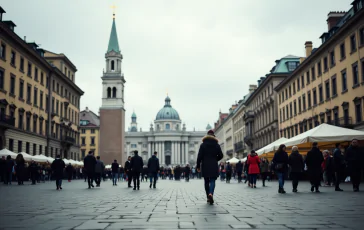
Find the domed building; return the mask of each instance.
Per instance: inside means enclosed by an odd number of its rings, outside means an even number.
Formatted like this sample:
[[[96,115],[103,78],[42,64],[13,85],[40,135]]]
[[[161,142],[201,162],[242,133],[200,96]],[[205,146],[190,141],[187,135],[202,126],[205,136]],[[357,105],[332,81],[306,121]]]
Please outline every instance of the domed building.
[[[138,150],[145,163],[152,155],[156,150],[158,152],[158,156],[161,165],[166,166],[185,165],[188,163],[192,165],[196,164],[198,150],[202,139],[206,132],[204,131],[187,131],[185,126],[180,118],[179,114],[176,109],[172,107],[170,97],[167,96],[163,107],[157,113],[153,124],[150,125],[149,131],[138,130],[137,121],[137,116],[135,112],[132,114],[130,126],[125,135],[125,155],[132,155],[134,150]]]

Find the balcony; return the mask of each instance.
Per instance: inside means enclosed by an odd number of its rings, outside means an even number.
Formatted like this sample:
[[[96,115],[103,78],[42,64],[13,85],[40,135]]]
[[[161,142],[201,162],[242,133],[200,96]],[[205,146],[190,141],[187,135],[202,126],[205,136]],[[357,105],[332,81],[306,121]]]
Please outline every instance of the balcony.
[[[253,141],[254,139],[253,135],[249,134],[244,137],[244,141],[248,146],[252,146],[253,145]]]
[[[62,139],[62,143],[66,145],[70,146],[75,144],[75,138],[68,136],[64,136]]]
[[[244,143],[245,142],[241,141],[234,144],[234,151],[237,152],[244,150]]]
[[[231,149],[231,150],[226,151],[226,154],[230,156],[232,156],[232,155],[234,152],[235,151]]]
[[[352,120],[352,118],[350,117],[340,117],[342,118],[335,119],[327,123],[329,124],[341,127],[348,128],[353,128],[354,126]]]
[[[1,115],[0,118],[0,127],[14,127],[15,125],[15,119],[16,118],[5,115]]]
[[[245,113],[243,118],[245,122],[253,121],[255,116],[253,111],[249,110],[251,111],[248,111]]]

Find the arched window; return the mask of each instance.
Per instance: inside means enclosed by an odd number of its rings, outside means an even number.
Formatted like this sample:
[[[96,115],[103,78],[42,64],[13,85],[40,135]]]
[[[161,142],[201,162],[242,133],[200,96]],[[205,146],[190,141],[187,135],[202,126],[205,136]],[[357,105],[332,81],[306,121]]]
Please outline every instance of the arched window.
[[[111,62],[111,70],[114,71],[115,71],[115,63],[113,59]]]
[[[111,89],[109,86],[107,89],[107,98],[111,98]]]
[[[113,87],[113,98],[117,98],[116,97],[117,90],[116,87]]]
[[[166,130],[170,130],[170,124],[166,124],[165,127]]]
[[[159,132],[160,128],[159,123],[157,126],[157,129]]]

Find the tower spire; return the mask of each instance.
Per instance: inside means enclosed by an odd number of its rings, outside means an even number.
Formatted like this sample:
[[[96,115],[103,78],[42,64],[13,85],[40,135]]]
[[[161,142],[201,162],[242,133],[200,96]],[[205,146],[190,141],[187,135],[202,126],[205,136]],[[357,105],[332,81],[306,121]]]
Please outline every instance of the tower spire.
[[[113,19],[111,32],[108,46],[107,53],[113,50],[114,51],[118,53],[120,52],[118,41],[117,32],[116,32],[115,15],[115,11],[116,7],[114,4],[111,8],[113,9]]]

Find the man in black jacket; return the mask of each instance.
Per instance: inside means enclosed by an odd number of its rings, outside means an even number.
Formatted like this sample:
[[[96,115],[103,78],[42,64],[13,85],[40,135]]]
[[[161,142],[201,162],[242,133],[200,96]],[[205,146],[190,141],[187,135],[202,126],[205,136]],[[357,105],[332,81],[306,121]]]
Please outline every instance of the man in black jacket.
[[[185,178],[186,181],[189,182],[190,172],[191,174],[191,169],[189,165],[190,164],[187,164],[184,170]]]
[[[131,188],[132,174],[130,162],[131,160],[131,156],[129,156],[127,161],[125,163],[124,168],[126,175],[127,173],[128,183],[128,188]]]
[[[321,165],[324,160],[322,152],[319,150],[317,142],[314,142],[313,145],[312,149],[307,153],[306,160],[306,164],[307,166],[311,184],[311,191],[312,193],[315,189],[318,194],[320,192],[319,187],[321,179],[322,171]]]
[[[115,186],[117,185],[116,181],[117,183],[119,168],[119,164],[118,164],[116,159],[115,159],[111,166],[112,173],[112,177],[113,185]]]
[[[239,161],[236,165],[236,171],[238,175],[238,183],[241,183],[242,182],[242,178],[243,166],[242,162],[239,160]]]
[[[345,158],[348,166],[348,168],[353,186],[353,191],[355,192],[359,192],[359,188],[361,177],[361,171],[363,167],[363,164],[364,152],[362,148],[358,146],[358,141],[357,139],[353,139],[350,146],[347,149]]]
[[[153,182],[153,187],[155,190],[156,186],[156,182],[158,177],[158,171],[160,170],[159,159],[157,157],[157,152],[155,151],[153,156],[148,160],[148,166],[150,182],[150,188],[152,188],[152,184]]]
[[[143,168],[144,162],[143,164],[143,159],[138,155],[138,151],[136,149],[134,152],[134,157],[132,157],[130,163],[130,167],[132,172],[133,180],[134,187],[133,190],[136,190],[136,187],[139,191],[140,187],[140,174]]]
[[[341,150],[342,148],[341,144],[337,142],[336,147],[333,152],[334,163],[335,177],[336,181],[335,182],[335,191],[343,191],[339,186],[342,178],[342,174],[345,167],[345,162],[344,157]]]
[[[86,172],[88,179],[88,187],[89,189],[94,187],[93,183],[95,171],[95,166],[97,162],[95,157],[94,156],[92,151],[89,151],[88,155],[84,158],[84,168],[86,171]]]
[[[55,160],[53,161],[51,165],[51,169],[52,169],[54,177],[55,177],[57,190],[62,190],[62,183],[63,173],[65,166],[66,166],[64,162],[60,157],[60,155],[57,155]]]

